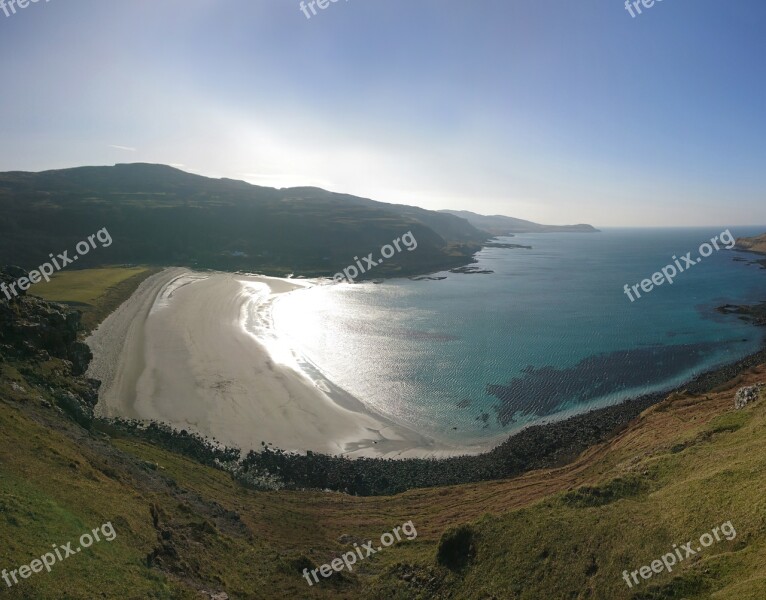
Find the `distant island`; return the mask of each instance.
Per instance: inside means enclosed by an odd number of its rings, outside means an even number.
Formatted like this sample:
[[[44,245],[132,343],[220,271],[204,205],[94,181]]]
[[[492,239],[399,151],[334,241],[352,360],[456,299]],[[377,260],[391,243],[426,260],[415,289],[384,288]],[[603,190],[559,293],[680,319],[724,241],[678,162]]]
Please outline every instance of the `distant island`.
[[[440,212],[463,218],[476,228],[490,233],[495,236],[519,233],[559,233],[564,232],[595,233],[600,231],[589,224],[565,225],[544,225],[521,219],[500,215],[487,216],[467,211],[444,210]]]

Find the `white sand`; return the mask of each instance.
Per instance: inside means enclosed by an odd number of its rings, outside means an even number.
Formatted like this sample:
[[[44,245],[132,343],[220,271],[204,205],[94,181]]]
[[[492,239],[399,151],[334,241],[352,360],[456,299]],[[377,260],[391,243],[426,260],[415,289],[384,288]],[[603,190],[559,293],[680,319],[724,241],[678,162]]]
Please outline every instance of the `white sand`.
[[[196,432],[244,450],[260,449],[262,441],[284,450],[303,451],[310,450],[334,454],[398,456],[442,456],[458,452],[370,412],[361,402],[337,389],[329,396],[322,380],[315,383],[298,371],[273,361],[266,349],[242,325],[243,308],[253,299],[245,290],[262,288],[263,295],[280,294],[298,289],[301,285],[286,280],[222,273],[198,273],[175,267],[148,278],[130,298],[102,323],[87,341],[95,356],[87,375],[102,381],[97,415],[159,421]]]

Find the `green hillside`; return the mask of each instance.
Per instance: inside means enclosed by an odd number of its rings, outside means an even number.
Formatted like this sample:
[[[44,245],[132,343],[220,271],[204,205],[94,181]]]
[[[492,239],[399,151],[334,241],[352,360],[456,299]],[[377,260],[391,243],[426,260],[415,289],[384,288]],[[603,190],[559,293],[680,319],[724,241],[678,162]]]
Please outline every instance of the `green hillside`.
[[[161,165],[135,164],[110,167],[86,167],[38,173],[14,172],[0,174],[0,264],[16,264],[29,270],[48,260],[49,254],[68,250],[71,257],[76,244],[105,227],[114,241],[105,247],[100,244],[77,262],[78,268],[117,264],[175,265],[228,270],[247,270],[277,275],[330,276],[372,252],[377,258],[381,248],[411,231],[418,244],[415,251],[402,250],[374,270],[368,277],[421,274],[469,264],[488,236],[460,218],[414,207],[386,204],[312,188],[277,189],[254,186],[240,181],[206,178]]]

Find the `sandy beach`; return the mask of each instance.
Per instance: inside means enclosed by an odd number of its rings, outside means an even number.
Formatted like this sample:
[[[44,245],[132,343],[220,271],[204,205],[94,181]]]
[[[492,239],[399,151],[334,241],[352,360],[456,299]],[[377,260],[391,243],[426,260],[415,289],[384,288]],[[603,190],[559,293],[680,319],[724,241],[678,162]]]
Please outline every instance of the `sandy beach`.
[[[307,283],[267,277],[211,272],[200,273],[181,268],[170,268],[149,278],[86,340],[95,355],[87,375],[102,381],[97,414],[103,417],[119,417],[158,421],[196,432],[244,450],[259,449],[264,441],[284,450],[385,457],[444,456],[461,452],[457,449],[446,447],[369,411],[359,400],[319,379],[313,382],[305,373],[275,361],[262,343],[244,327],[245,311],[251,310],[255,296],[263,300],[264,311],[272,295],[295,292]]]

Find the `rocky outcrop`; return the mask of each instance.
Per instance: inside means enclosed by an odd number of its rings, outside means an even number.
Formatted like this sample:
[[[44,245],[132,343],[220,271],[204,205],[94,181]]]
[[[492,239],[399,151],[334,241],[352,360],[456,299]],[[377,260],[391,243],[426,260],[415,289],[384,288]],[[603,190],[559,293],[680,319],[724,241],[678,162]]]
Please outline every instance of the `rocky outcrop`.
[[[82,378],[92,358],[92,354],[87,345],[77,339],[81,328],[81,313],[59,304],[48,302],[21,292],[8,299],[6,294],[0,292],[0,362],[23,362],[27,364],[43,363],[53,358],[63,360],[72,378],[68,385],[50,385],[49,390],[58,407],[79,424],[88,427],[93,419],[93,411],[98,399],[97,393],[99,381]],[[20,267],[5,267],[0,270],[0,281],[7,286],[28,274]]]
[[[88,380],[89,385],[76,393],[69,390],[56,390],[54,393],[56,404],[72,419],[84,427],[88,428],[94,417],[94,410],[98,400],[98,396],[97,392],[100,382],[93,380]]]
[[[26,295],[22,290],[18,296],[12,296],[10,301],[5,294],[0,294],[0,353],[23,359],[30,359],[46,360],[52,357],[63,359],[71,363],[71,373],[77,377],[85,372],[92,357],[92,353],[86,344],[78,341],[78,334],[81,329],[81,312],[73,311],[62,305],[48,302]],[[4,267],[0,272],[0,281],[8,285],[27,275],[26,271],[17,267]]]
[[[764,387],[764,384],[759,384],[741,388],[736,392],[735,401],[735,409],[739,410],[744,408],[748,405],[760,399],[761,393]]]

